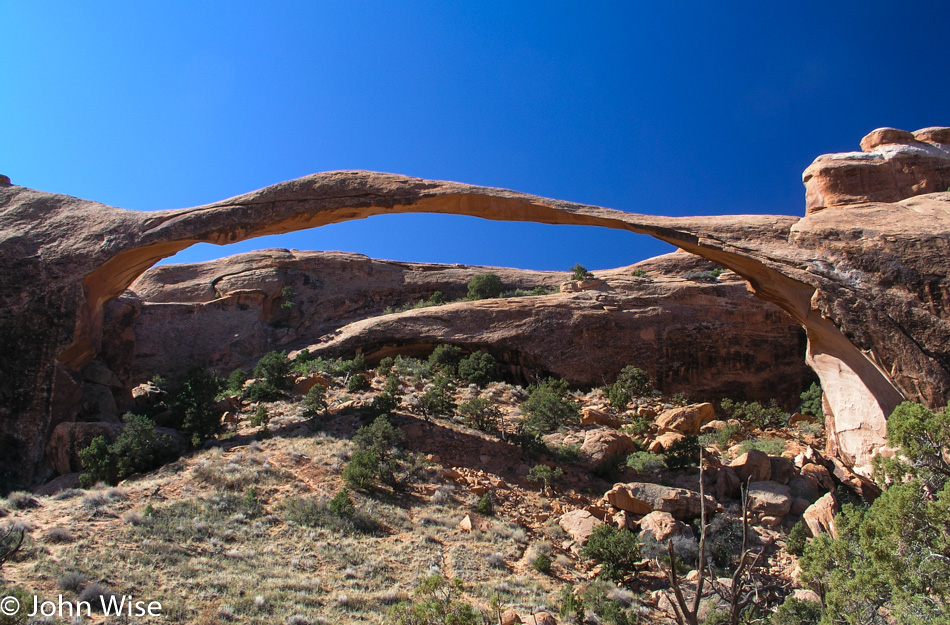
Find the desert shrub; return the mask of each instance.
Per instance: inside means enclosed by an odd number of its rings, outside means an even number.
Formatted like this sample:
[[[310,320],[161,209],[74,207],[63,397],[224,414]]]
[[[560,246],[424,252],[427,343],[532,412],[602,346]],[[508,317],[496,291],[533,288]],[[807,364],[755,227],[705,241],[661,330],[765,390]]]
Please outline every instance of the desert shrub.
[[[311,419],[321,413],[326,413],[328,408],[327,387],[318,383],[311,387],[308,391],[304,401],[304,416]]]
[[[728,424],[714,432],[704,434],[700,437],[700,441],[704,446],[714,444],[721,450],[727,449],[733,442],[741,437],[743,432],[742,426],[737,424]]]
[[[462,382],[483,387],[496,378],[495,377],[496,360],[490,355],[484,352],[475,352],[460,360],[458,364],[458,377]]]
[[[494,506],[490,494],[485,492],[479,500],[476,506],[476,511],[486,516],[494,516]]]
[[[581,553],[583,557],[597,561],[602,565],[601,576],[614,581],[621,581],[636,570],[636,563],[641,559],[641,546],[638,537],[630,531],[618,529],[610,525],[604,524],[596,527],[590,536],[586,545],[582,548]]]
[[[644,277],[648,277],[648,272],[643,269],[639,268],[632,271],[631,272],[631,276],[643,278]]]
[[[379,414],[388,413],[399,407],[403,393],[400,379],[397,375],[391,374],[386,379],[383,390],[374,397],[372,404],[372,409]]]
[[[666,451],[665,460],[667,467],[671,469],[676,469],[697,466],[700,460],[700,453],[701,449],[697,436],[685,436],[685,437],[672,443]]]
[[[594,476],[605,481],[613,483],[621,480],[623,468],[626,464],[626,457],[621,454],[616,454],[605,458],[593,468],[592,473]]]
[[[197,447],[216,435],[221,430],[221,420],[216,408],[216,397],[220,389],[219,381],[200,367],[193,367],[186,375],[172,394],[171,408],[176,418],[177,428],[186,436],[193,447]]]
[[[244,397],[252,401],[259,402],[269,402],[278,400],[281,396],[282,392],[263,379],[258,379],[244,389]]]
[[[564,425],[571,425],[580,421],[580,406],[575,402],[567,399],[567,384],[562,380],[549,379],[535,386],[529,387],[529,398],[522,403],[521,408],[525,414],[524,424],[526,429],[538,432],[551,432]]]
[[[617,379],[608,389],[608,396],[611,406],[619,410],[625,409],[633,398],[645,395],[652,390],[652,384],[649,375],[644,371],[630,364],[622,369]]]
[[[823,391],[818,383],[813,382],[808,389],[801,394],[800,398],[802,401],[800,408],[801,413],[816,417],[820,420],[824,418],[822,399]]]
[[[366,376],[362,373],[355,373],[349,380],[347,386],[347,392],[354,393],[363,392],[369,390],[371,386]]]
[[[706,554],[713,564],[721,569],[727,569],[738,563],[742,546],[742,525],[741,520],[727,514],[716,514],[710,522],[707,530],[705,546]]]
[[[454,386],[450,378],[440,372],[433,380],[431,386],[422,396],[419,402],[419,406],[426,418],[437,416],[443,416],[451,414],[457,407],[453,398]]]
[[[419,467],[415,460],[404,448],[406,440],[405,434],[391,423],[385,415],[381,415],[370,425],[360,428],[354,436],[353,441],[356,450],[342,472],[344,480],[352,489],[370,489],[381,483],[394,489],[404,489],[417,475]]]
[[[346,360],[339,358],[335,360],[324,363],[324,371],[337,378],[343,378],[349,375],[366,370],[366,365],[365,358],[362,354],[358,354],[352,359]]]
[[[377,367],[377,373],[382,376],[389,376],[389,375],[393,368],[395,361],[394,357],[383,357],[380,361]]]
[[[283,514],[285,519],[304,527],[325,528],[345,534],[364,533],[376,533],[380,528],[379,523],[370,516],[357,510],[356,507],[344,488],[328,501],[324,498],[317,499],[311,498],[289,497],[283,501]]]
[[[552,569],[552,560],[546,553],[538,553],[532,561],[532,567],[538,572],[545,575],[551,575]]]
[[[676,561],[677,570],[684,573],[695,567],[698,561],[699,549],[698,541],[691,536],[676,535],[669,539],[673,544]],[[657,541],[652,534],[647,533],[642,542],[642,557],[660,561],[668,566],[670,562],[667,541]]]
[[[476,429],[486,432],[492,432],[497,430],[501,416],[501,412],[493,402],[486,398],[475,398],[460,405],[457,412],[464,418],[467,425]]]
[[[150,471],[177,457],[175,446],[168,436],[158,433],[152,421],[146,417],[129,413],[124,417],[125,428],[110,445],[103,436],[94,437],[89,446],[79,452],[79,457],[84,471],[80,479],[87,488],[100,481],[115,484],[133,474]]]
[[[787,425],[789,415],[776,404],[774,399],[767,408],[756,402],[735,402],[727,398],[722,400],[721,407],[727,416],[747,423],[752,427],[760,429],[773,428],[781,428]]]
[[[790,553],[797,556],[803,555],[809,534],[809,530],[804,522],[800,520],[790,530],[786,540],[786,550]]]
[[[821,604],[817,602],[798,599],[790,596],[783,602],[771,616],[770,620],[768,621],[770,625],[812,625],[819,622],[822,615]]]
[[[630,609],[633,599],[618,590],[617,586],[601,580],[595,580],[582,592],[583,611],[592,613],[607,625],[632,625],[638,621],[637,617]]]
[[[64,574],[60,577],[57,585],[59,589],[71,592],[79,592],[87,583],[86,578],[78,572],[72,571]]]
[[[544,489],[550,488],[554,482],[562,477],[564,473],[560,467],[552,467],[543,464],[539,464],[532,467],[528,472],[527,479],[530,481],[542,484]]]
[[[627,456],[626,465],[638,473],[649,473],[665,469],[667,466],[664,455],[645,451],[636,451]]]
[[[472,300],[477,300],[495,298],[499,297],[503,290],[503,284],[499,276],[493,273],[478,274],[470,280],[467,286],[468,292],[467,299]]]
[[[291,385],[291,381],[288,377],[291,371],[291,363],[285,351],[272,351],[262,357],[258,362],[253,373],[254,377],[263,379],[270,386],[278,390],[288,390]]]
[[[411,357],[404,357],[400,355],[395,358],[394,365],[394,370],[398,375],[411,377],[414,380],[420,380],[425,378],[429,375],[429,371],[427,365],[418,359]]]
[[[430,355],[428,359],[428,366],[430,371],[435,372],[441,372],[447,376],[452,378],[456,377],[458,369],[458,365],[461,358],[461,349],[453,345],[443,344],[437,346]]]
[[[884,488],[883,493],[868,507],[846,503],[835,520],[838,537],[833,539],[823,534],[808,541],[801,559],[802,581],[824,591],[825,611],[821,623],[911,624],[944,622],[950,607],[950,546],[946,531],[950,524],[950,465],[946,453],[950,440],[950,408],[935,412],[917,404],[905,401],[894,410],[887,422],[887,444],[901,449],[893,458],[874,457],[874,477]]]
[[[268,426],[270,419],[270,417],[266,407],[264,404],[259,404],[250,419],[251,426],[255,427]]]
[[[6,499],[6,502],[9,507],[16,510],[24,510],[39,507],[39,502],[35,499],[31,493],[24,491],[14,491],[9,494]]]
[[[785,441],[781,439],[771,438],[754,438],[742,442],[739,453],[744,454],[754,449],[771,456],[777,456],[781,455],[785,448]]]
[[[570,269],[571,273],[571,279],[576,281],[580,281],[594,277],[594,275],[590,272],[581,264],[577,263]]]
[[[416,600],[401,602],[387,612],[386,622],[396,625],[482,625],[487,617],[468,603],[462,600],[463,584],[459,578],[448,580],[440,575],[433,575],[422,580],[415,591]]]
[[[239,368],[232,372],[227,379],[227,389],[234,392],[242,392],[244,384],[248,379],[248,375],[246,371]]]
[[[579,460],[581,456],[580,452],[582,445],[581,443],[566,444],[559,445],[554,449],[549,451],[550,455],[556,460],[560,462],[575,462]]]

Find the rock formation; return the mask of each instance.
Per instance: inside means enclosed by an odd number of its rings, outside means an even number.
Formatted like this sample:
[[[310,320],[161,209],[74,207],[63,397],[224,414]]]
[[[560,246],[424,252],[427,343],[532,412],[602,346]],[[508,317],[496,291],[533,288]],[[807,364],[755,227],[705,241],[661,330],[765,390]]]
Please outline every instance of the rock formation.
[[[521,382],[552,373],[578,386],[593,387],[613,380],[622,367],[632,363],[648,371],[662,392],[715,399],[726,397],[767,402],[774,397],[795,403],[810,374],[804,362],[805,332],[776,307],[751,296],[740,279],[729,271],[712,284],[683,279],[687,272],[714,268],[709,262],[687,253],[670,254],[635,265],[646,277],[631,276],[632,267],[598,273],[599,288],[558,293],[568,273],[378,261],[356,254],[267,250],[202,264],[161,266],[149,270],[107,309],[101,359],[126,382],[124,391],[156,374],[170,378],[193,365],[210,366],[223,376],[239,366],[248,369],[268,350],[309,348],[312,354],[331,357],[363,353],[370,362],[395,354],[426,356],[438,343],[451,343],[469,351],[486,350],[505,366],[510,377]],[[461,299],[472,276],[490,271],[499,275],[507,289],[545,287],[553,294],[455,303],[394,313],[386,309],[409,307],[439,291],[448,299]],[[169,343],[171,334],[182,339]]]
[[[946,193],[947,128],[915,132],[912,140],[896,131],[874,131],[865,142],[865,156],[822,157],[805,171],[808,214],[803,218],[759,215],[749,216],[672,218],[646,216],[490,188],[359,171],[316,174],[198,208],[142,213],[6,184],[0,186],[0,364],[0,477],[6,485],[34,480],[42,464],[44,444],[57,424],[73,419],[82,396],[78,373],[100,353],[105,306],[124,292],[134,280],[157,261],[200,241],[220,244],[377,215],[407,212],[466,214],[487,219],[598,226],[648,234],[730,269],[748,281],[756,295],[779,306],[807,330],[808,361],[822,379],[833,448],[844,462],[866,472],[872,453],[883,444],[886,414],[905,397],[934,406],[945,403],[950,390],[950,282],[946,266],[950,244],[950,193]]]

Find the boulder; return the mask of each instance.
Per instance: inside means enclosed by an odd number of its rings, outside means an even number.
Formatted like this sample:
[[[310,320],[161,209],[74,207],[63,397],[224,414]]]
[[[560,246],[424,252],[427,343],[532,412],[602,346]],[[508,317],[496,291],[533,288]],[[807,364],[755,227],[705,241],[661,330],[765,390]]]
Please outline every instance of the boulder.
[[[769,480],[771,476],[771,463],[768,455],[761,451],[753,449],[733,460],[729,465],[736,473],[742,483],[749,481],[756,482]]]
[[[837,538],[837,533],[834,520],[835,515],[840,511],[839,504],[834,494],[830,492],[822,497],[808,508],[803,515],[803,520],[807,525],[812,536],[817,536],[823,532],[827,533],[833,538]]]
[[[82,376],[85,381],[108,387],[112,389],[123,389],[124,385],[118,377],[105,364],[98,360],[93,360],[82,369]]]
[[[611,524],[618,529],[634,531],[637,528],[638,524],[633,514],[623,510],[611,515]]]
[[[562,515],[558,521],[559,526],[580,546],[585,545],[588,539],[596,527],[604,523],[599,520],[586,510],[578,509],[580,510],[573,510]]]
[[[663,412],[656,419],[656,425],[662,429],[673,430],[686,435],[698,435],[702,426],[715,419],[715,409],[711,403],[700,403],[671,409]]]
[[[610,428],[602,428],[587,431],[584,436],[584,441],[581,447],[580,452],[584,461],[592,465],[598,465],[613,457],[634,451],[635,447],[633,440],[627,435]]]
[[[788,514],[791,508],[792,500],[791,489],[787,486],[771,481],[759,481],[750,483],[749,487],[750,511],[762,517],[783,517]]]
[[[610,505],[636,515],[646,515],[656,510],[670,513],[674,518],[687,520],[699,517],[701,513],[702,500],[699,493],[681,488],[672,488],[657,484],[638,482],[615,484],[613,488],[605,494],[605,499]],[[706,503],[707,510],[714,510],[716,506],[715,501],[707,496]]]
[[[54,430],[47,445],[47,456],[53,468],[61,475],[83,471],[79,457],[79,452],[89,446],[93,439],[99,436],[103,436],[111,443],[124,427],[120,424],[97,422],[60,423]]]
[[[668,431],[659,434],[652,443],[648,446],[648,450],[653,453],[661,453],[665,451],[681,440],[685,439],[685,435],[679,432],[673,431]]]
[[[795,496],[793,491],[793,499],[790,510],[790,514],[797,516],[801,516],[811,504],[809,500],[804,498]]]
[[[641,529],[640,536],[642,540],[648,535],[652,536],[656,541],[662,543],[675,536],[692,537],[692,532],[688,525],[676,519],[670,514],[666,512],[655,511],[648,514],[641,519],[639,525]]]
[[[518,625],[523,623],[520,617],[516,611],[512,609],[510,609],[501,614],[501,625]]]
[[[119,412],[112,390],[107,386],[94,383],[88,382],[83,385],[82,402],[80,410],[81,414],[90,415],[108,414],[117,415]]]
[[[742,483],[734,469],[728,466],[722,468],[717,472],[716,481],[714,488],[715,495],[717,500],[722,501],[728,499],[735,499],[739,497]]]
[[[812,490],[822,492],[833,492],[835,489],[834,481],[829,471],[823,466],[816,464],[806,464],[801,468],[800,473],[801,476]]]
[[[530,617],[534,620],[530,625],[558,625],[556,618],[548,612],[539,612]]]
[[[770,470],[770,480],[783,484],[788,484],[791,479],[795,474],[795,467],[792,461],[788,458],[773,456],[769,456]]]
[[[590,407],[586,407],[582,409],[582,418],[580,423],[582,426],[591,425],[597,425],[604,426],[616,429],[620,427],[621,423],[618,418],[601,409]]]

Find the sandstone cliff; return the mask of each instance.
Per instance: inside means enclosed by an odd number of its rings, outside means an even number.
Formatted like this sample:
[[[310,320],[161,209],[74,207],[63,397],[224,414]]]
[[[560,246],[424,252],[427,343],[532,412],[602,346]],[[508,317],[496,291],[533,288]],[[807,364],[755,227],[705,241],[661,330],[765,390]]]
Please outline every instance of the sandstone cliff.
[[[683,279],[688,272],[713,269],[714,265],[692,254],[674,253],[621,269],[597,273],[598,283],[575,292],[559,292],[570,273],[452,265],[432,265],[373,260],[357,254],[267,250],[200,264],[155,267],[133,283],[126,295],[108,307],[101,360],[124,380],[125,391],[155,374],[171,377],[192,365],[208,365],[224,375],[238,367],[250,368],[267,350],[309,348],[318,355],[350,357],[360,351],[372,362],[388,354],[425,355],[438,343],[452,343],[468,350],[485,349],[506,365],[511,378],[521,382],[552,373],[578,386],[597,386],[613,380],[622,367],[631,363],[648,370],[664,392],[714,399],[726,396],[767,402],[775,397],[792,408],[811,374],[804,362],[805,338],[802,329],[778,308],[752,296],[741,279],[729,271],[713,284]],[[385,311],[413,305],[439,291],[449,300],[461,299],[472,276],[491,271],[501,277],[507,289],[545,287],[552,294],[455,303],[394,313]],[[632,276],[635,267],[647,276]]]
[[[727,267],[747,280],[757,295],[779,306],[807,329],[810,363],[823,381],[836,450],[847,463],[866,470],[871,455],[883,442],[885,416],[904,396],[933,405],[945,403],[950,392],[950,286],[946,267],[950,232],[950,196],[947,192],[948,128],[930,128],[911,135],[889,130],[874,131],[863,143],[864,153],[844,154],[840,168],[819,158],[805,173],[809,213],[805,218],[768,216],[674,218],[640,215],[495,189],[368,172],[334,172],[309,176],[202,207],[145,214],[2,183],[0,190],[0,340],[4,348],[0,361],[0,475],[6,484],[34,480],[43,462],[43,446],[56,424],[74,418],[82,394],[76,373],[100,352],[105,307],[155,262],[197,242],[225,243],[385,213],[434,212],[472,215],[489,219],[600,226],[648,234]],[[928,157],[905,159],[898,145],[925,151]]]

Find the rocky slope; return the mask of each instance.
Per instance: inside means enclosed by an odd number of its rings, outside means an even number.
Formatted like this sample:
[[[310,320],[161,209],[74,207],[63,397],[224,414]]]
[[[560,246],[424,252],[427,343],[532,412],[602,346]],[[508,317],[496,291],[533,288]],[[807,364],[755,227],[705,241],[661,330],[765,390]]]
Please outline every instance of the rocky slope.
[[[170,378],[192,365],[211,366],[223,377],[239,366],[249,370],[268,350],[310,348],[312,353],[332,357],[363,353],[371,363],[386,355],[427,355],[436,344],[451,343],[469,350],[485,350],[507,366],[509,377],[522,383],[550,373],[583,388],[611,382],[628,363],[646,369],[664,392],[713,399],[729,397],[767,402],[777,398],[792,408],[811,375],[804,362],[805,332],[779,309],[750,295],[741,279],[729,272],[711,284],[682,278],[687,272],[713,269],[711,262],[678,252],[630,267],[603,272],[583,290],[571,282],[559,290],[571,274],[498,268],[416,264],[374,260],[355,254],[268,250],[195,265],[159,266],[145,273],[107,311],[101,361],[124,381],[116,397],[120,408],[131,387],[157,374]],[[402,312],[390,312],[426,300],[437,290],[450,300],[463,298],[470,278],[490,271],[500,276],[507,290],[545,287],[551,294],[452,303]],[[634,268],[647,276],[632,276]]]
[[[810,363],[826,388],[830,437],[837,453],[848,463],[866,471],[872,454],[883,444],[886,414],[905,396],[932,405],[945,403],[950,393],[950,280],[946,269],[950,240],[950,194],[945,194],[950,128],[931,128],[909,135],[888,129],[874,132],[861,144],[865,152],[819,159],[805,173],[809,212],[805,218],[766,216],[674,218],[639,215],[490,188],[367,172],[334,172],[304,177],[204,207],[146,213],[125,210],[3,183],[0,187],[0,342],[6,347],[0,359],[0,471],[4,484],[32,482],[43,464],[43,446],[56,424],[75,418],[83,394],[77,372],[100,352],[105,307],[155,262],[197,242],[225,243],[387,213],[434,212],[472,215],[489,219],[600,226],[648,234],[731,269],[748,281],[757,295],[779,306],[807,329]]]

